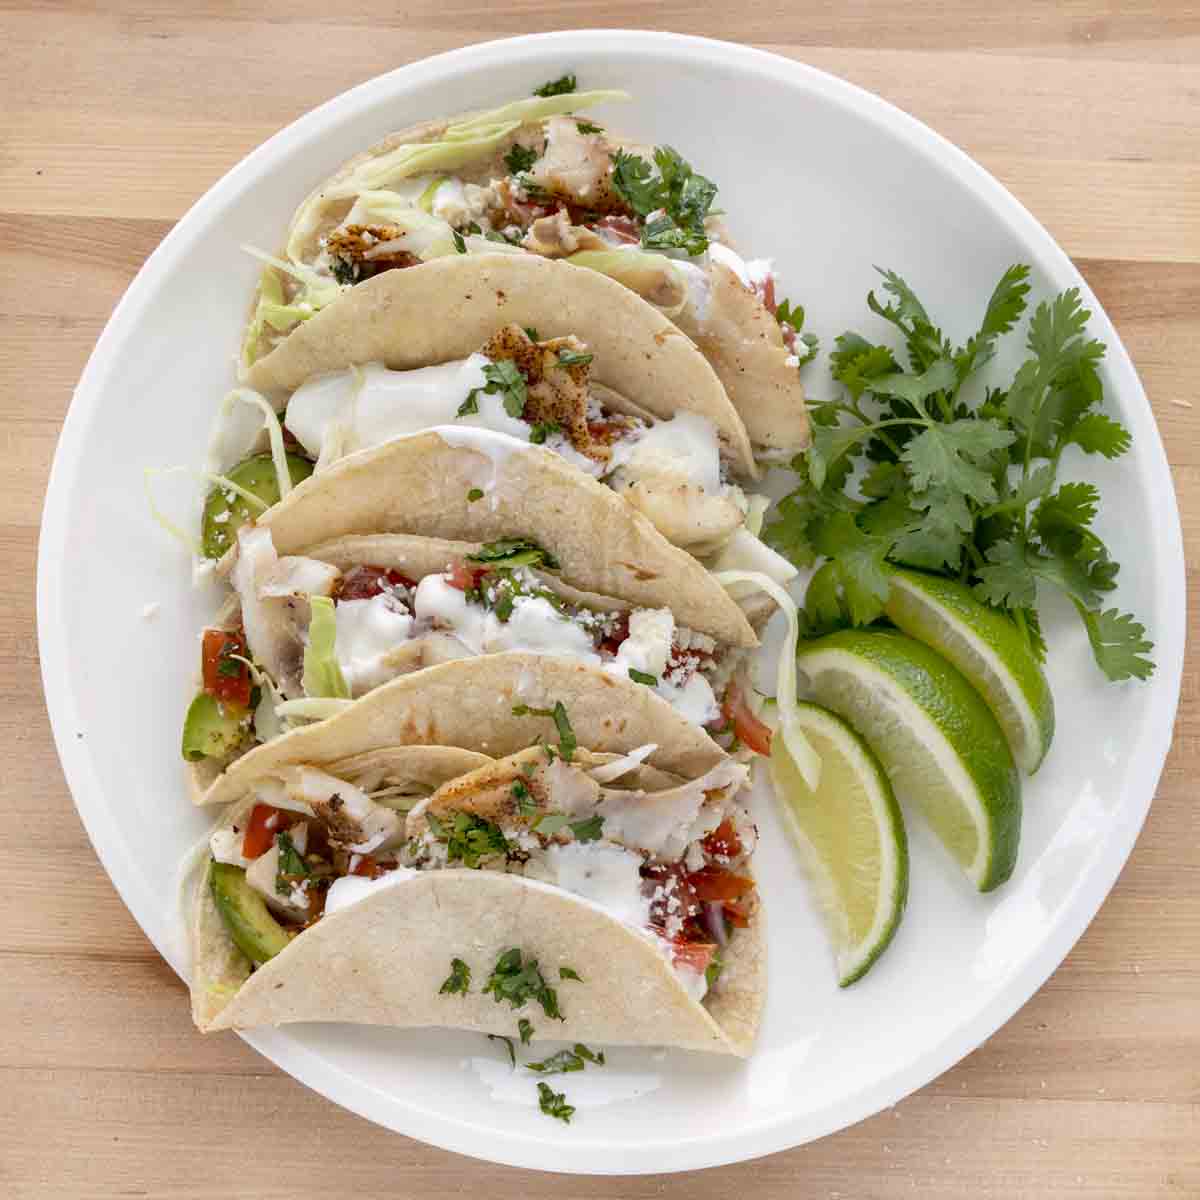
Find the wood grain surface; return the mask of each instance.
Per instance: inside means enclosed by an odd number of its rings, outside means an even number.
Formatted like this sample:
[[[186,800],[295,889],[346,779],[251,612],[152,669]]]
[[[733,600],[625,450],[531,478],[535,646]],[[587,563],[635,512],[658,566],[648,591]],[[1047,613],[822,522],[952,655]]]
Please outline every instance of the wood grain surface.
[[[242,155],[304,111],[365,78],[431,53],[492,37],[562,27],[655,27],[749,42],[824,68],[882,94],[957,142],[1011,187],[1076,260],[1115,322],[1143,377],[1173,468],[1184,520],[1194,636],[1200,544],[1200,408],[1195,409],[1200,302],[1200,8],[1195,3],[1106,0],[799,4],[780,0],[646,5],[625,0],[519,0],[506,6],[454,0],[330,4],[309,0],[43,0],[0,0],[0,409],[6,469],[0,474],[0,729],[8,750],[0,786],[6,813],[0,848],[0,1197],[233,1197],[481,1195],[490,1197],[895,1198],[942,1200],[1200,1197],[1200,676],[1189,662],[1172,753],[1145,831],[1110,900],[1059,972],[1005,1028],[955,1069],[895,1108],[824,1141],[753,1163],[685,1176],[609,1179],[551,1176],[487,1167],[382,1131],[305,1090],[234,1038],[195,1036],[181,985],[128,915],[92,853],[58,768],[39,686],[34,611],[36,536],[47,473],[72,388],[103,325],[134,272],[185,208]]]

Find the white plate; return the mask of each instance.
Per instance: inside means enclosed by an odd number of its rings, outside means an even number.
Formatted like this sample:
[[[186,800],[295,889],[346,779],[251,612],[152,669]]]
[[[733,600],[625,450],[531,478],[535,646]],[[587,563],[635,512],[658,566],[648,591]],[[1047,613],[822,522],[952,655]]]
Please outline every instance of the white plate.
[[[195,633],[211,610],[211,597],[190,589],[184,557],[149,519],[141,487],[144,466],[198,462],[215,405],[232,378],[233,356],[256,269],[239,242],[273,249],[296,202],[342,159],[390,130],[421,119],[501,102],[569,69],[587,86],[627,88],[637,99],[610,120],[647,141],[670,142],[718,182],[736,234],[752,252],[775,257],[785,294],[804,303],[824,344],[848,325],[882,331],[863,305],[875,262],[901,271],[959,339],[969,333],[994,282],[1010,262],[1031,262],[1037,295],[1080,286],[1109,351],[1103,372],[1109,404],[1133,430],[1134,451],[1119,464],[1068,461],[1064,467],[1103,484],[1102,533],[1126,567],[1117,600],[1146,622],[1157,642],[1154,682],[1107,685],[1093,667],[1077,622],[1057,610],[1048,622],[1060,732],[1045,767],[1025,789],[1026,815],[1018,873],[996,896],[974,896],[915,821],[909,912],[895,944],[865,981],[842,994],[793,858],[765,804],[759,868],[770,917],[770,991],[758,1052],[745,1064],[680,1053],[616,1052],[608,1069],[567,1077],[565,1089],[580,1111],[569,1128],[538,1113],[531,1081],[511,1077],[491,1045],[476,1035],[315,1026],[252,1035],[250,1043],[302,1082],[374,1121],[440,1146],[514,1165],[583,1173],[672,1171],[734,1161],[793,1146],[856,1122],[918,1088],[978,1045],[1036,991],[1090,922],[1132,848],[1155,789],[1172,731],[1184,640],[1184,580],[1180,530],[1167,463],[1141,386],[1115,332],[1063,252],[1016,201],[959,150],[880,99],[813,69],[740,46],[644,32],[549,34],[471,47],[405,67],[335,99],[270,139],[209,191],[151,256],[113,315],[78,386],[54,461],[40,546],[38,611],[45,690],[60,755],[79,811],[106,869],[142,928],[178,971],[185,969],[173,918],[176,863],[207,825],[186,800],[177,740],[194,669]],[[808,378],[815,393],[828,386],[822,361]]]

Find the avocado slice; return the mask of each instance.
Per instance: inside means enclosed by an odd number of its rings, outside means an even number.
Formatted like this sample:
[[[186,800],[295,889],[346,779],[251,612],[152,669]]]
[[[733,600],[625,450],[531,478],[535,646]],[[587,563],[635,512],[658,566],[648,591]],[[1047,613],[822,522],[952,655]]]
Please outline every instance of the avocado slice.
[[[214,861],[210,865],[210,888],[217,908],[235,944],[256,966],[265,963],[285,948],[290,939],[288,934],[270,913],[262,897],[246,882],[244,869],[231,865]]]
[[[245,714],[237,715],[227,706],[223,705],[206,692],[200,692],[193,699],[186,714],[182,734],[182,753],[185,760],[195,762],[207,757],[222,757],[234,749],[246,736]]]
[[[218,560],[237,541],[237,531],[257,515],[248,502],[235,492],[231,494],[218,484],[209,493],[205,502],[202,523],[202,547],[205,557]],[[256,496],[270,507],[281,499],[271,453],[264,453],[247,458],[229,471],[227,478]],[[313,464],[299,455],[288,452],[286,459],[292,484],[297,484],[312,474]]]

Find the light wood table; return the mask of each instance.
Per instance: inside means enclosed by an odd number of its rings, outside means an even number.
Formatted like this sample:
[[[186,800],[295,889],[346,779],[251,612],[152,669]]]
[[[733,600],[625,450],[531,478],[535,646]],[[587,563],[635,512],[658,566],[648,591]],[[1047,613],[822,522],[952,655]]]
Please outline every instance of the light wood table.
[[[620,1180],[555,1177],[488,1167],[379,1130],[305,1090],[234,1038],[195,1035],[181,985],[134,924],[93,855],[59,772],[39,688],[34,619],[35,549],[41,502],[60,422],[91,347],[133,273],[186,207],[247,151],[311,106],[390,67],[468,42],[550,28],[646,24],[754,43],[833,71],[891,99],[964,147],[1014,191],[1072,254],[1111,315],[1140,370],[1168,450],[1182,507],[1195,623],[1200,503],[1200,410],[1190,409],[1200,372],[1200,16],[1195,3],[912,0],[908,3],[643,5],[620,0],[488,5],[457,2],[165,0],[9,0],[0,14],[0,388],[6,458],[0,481],[0,727],[8,752],[0,780],[5,818],[0,840],[0,1196],[14,1198],[390,1196],[871,1198],[978,1199],[1200,1197],[1200,802],[1200,697],[1196,670],[1187,672],[1174,747],[1144,835],[1100,916],[1047,986],[990,1042],[918,1095],[838,1136],[754,1163],[693,1175]]]

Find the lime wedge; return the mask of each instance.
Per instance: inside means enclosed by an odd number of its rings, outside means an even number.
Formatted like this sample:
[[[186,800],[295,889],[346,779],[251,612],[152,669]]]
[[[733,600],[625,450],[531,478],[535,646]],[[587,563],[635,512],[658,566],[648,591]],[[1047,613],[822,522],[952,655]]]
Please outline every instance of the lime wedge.
[[[1019,779],[1008,743],[988,706],[955,667],[928,647],[902,634],[888,631],[844,630],[802,645],[797,664],[811,697],[849,721],[878,756],[900,800],[918,806],[941,841],[980,891],[989,891],[1008,879],[1015,865],[1020,834],[1021,806]]]
[[[888,618],[904,632],[931,647],[950,661],[983,696],[1008,740],[1016,763],[1030,775],[1038,769],[1049,747],[1054,731],[1054,707],[1050,688],[1035,656],[1010,618],[978,601],[967,586],[956,581],[911,570],[895,570],[891,575],[890,595],[885,609]]]
[[[903,913],[908,891],[908,844],[900,809],[878,760],[854,731],[835,715],[813,704],[798,704],[795,718],[822,762],[818,789],[811,790],[793,761],[784,737],[772,738],[770,766],[781,817],[799,847],[807,874],[816,889],[834,950],[840,986],[846,987],[863,976],[891,942]]]

